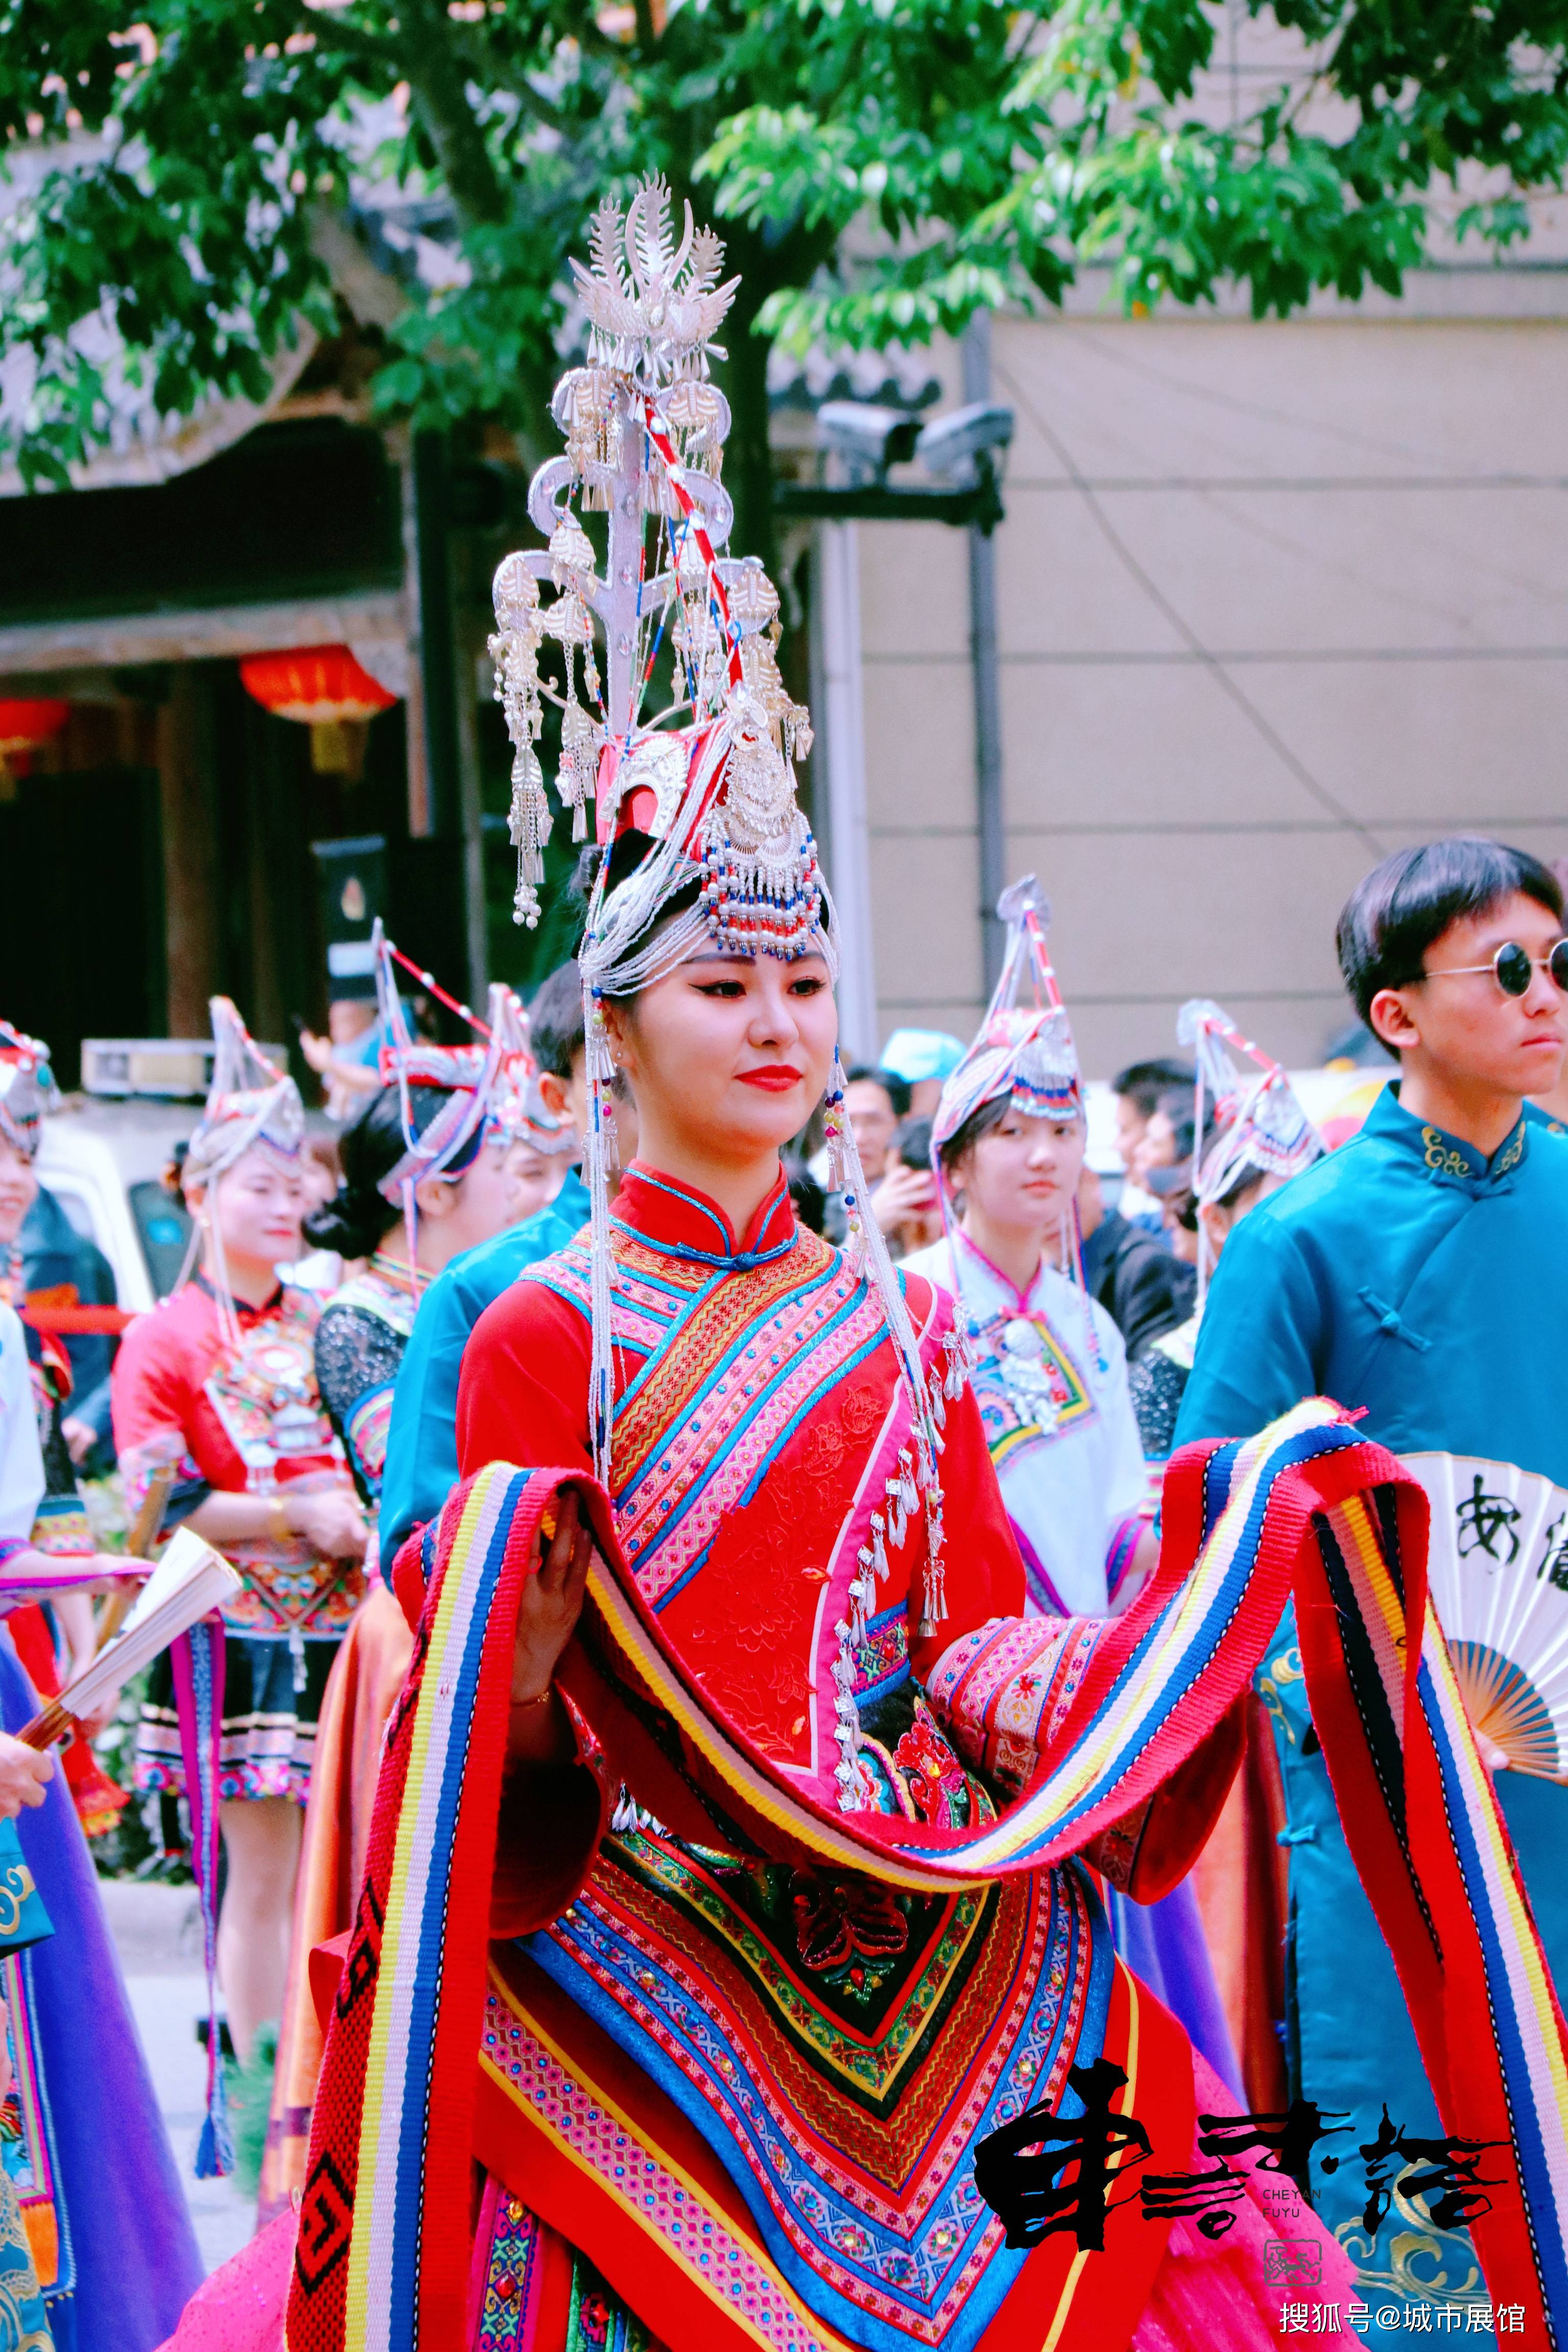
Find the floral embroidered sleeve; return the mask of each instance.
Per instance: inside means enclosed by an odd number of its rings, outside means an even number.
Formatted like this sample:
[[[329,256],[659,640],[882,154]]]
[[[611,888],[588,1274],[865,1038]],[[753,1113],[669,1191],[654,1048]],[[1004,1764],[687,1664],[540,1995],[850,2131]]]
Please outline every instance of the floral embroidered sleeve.
[[[356,1485],[365,1503],[378,1503],[384,1472],[395,1383],[407,1340],[381,1317],[356,1306],[330,1304],[323,1312],[315,1338],[315,1370],[321,1402],[345,1449]]]
[[[942,1473],[950,1553],[947,1570],[948,1616],[936,1634],[914,1644],[912,1654],[934,1717],[964,1762],[1006,1803],[1021,1795],[1058,1743],[1100,1642],[1127,1621],[1110,1617],[1022,1616],[1022,1566],[1008,1575],[1008,1558],[1016,1559],[1009,1521],[992,1469],[976,1404],[969,1390],[949,1409]],[[1089,1856],[1116,1885],[1140,1900],[1154,1900],[1182,1875],[1207,1837],[1240,1758],[1240,1716],[1233,1711],[1137,1812],[1094,1841]]]

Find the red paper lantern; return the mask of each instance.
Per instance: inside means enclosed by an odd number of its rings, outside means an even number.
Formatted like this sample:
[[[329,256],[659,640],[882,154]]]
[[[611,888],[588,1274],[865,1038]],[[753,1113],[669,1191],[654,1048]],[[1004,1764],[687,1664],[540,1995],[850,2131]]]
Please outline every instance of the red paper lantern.
[[[26,775],[29,771],[32,754],[59,733],[69,715],[70,705],[67,699],[27,698],[24,699],[0,699],[0,793],[14,777]]]
[[[240,664],[241,681],[251,696],[274,715],[311,727],[313,766],[324,772],[347,772],[353,765],[343,728],[348,722],[363,722],[394,705],[397,699],[362,667],[347,646],[339,644],[252,656]]]

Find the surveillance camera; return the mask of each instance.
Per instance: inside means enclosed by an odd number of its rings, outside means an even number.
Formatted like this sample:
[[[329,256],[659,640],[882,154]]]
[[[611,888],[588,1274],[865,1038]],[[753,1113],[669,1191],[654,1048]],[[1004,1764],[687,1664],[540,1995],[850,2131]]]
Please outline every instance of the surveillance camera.
[[[826,402],[816,414],[818,446],[847,460],[854,477],[884,476],[889,465],[906,463],[913,457],[921,432],[918,416],[890,406],[850,401]]]
[[[1004,452],[1009,446],[1015,430],[1015,412],[1003,403],[973,403],[935,418],[920,432],[915,453],[933,474],[967,485],[975,479],[975,461],[982,453]]]

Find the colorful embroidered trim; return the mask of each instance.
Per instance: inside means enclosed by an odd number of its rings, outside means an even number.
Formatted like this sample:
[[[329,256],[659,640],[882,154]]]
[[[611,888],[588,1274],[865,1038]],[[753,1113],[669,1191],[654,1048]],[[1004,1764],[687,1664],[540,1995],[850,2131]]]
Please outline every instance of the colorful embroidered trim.
[[[171,1654],[178,1706],[186,1801],[190,1818],[192,1851],[202,1913],[208,2011],[207,2081],[205,2116],[193,2168],[198,2179],[224,2176],[233,2171],[235,2158],[227,2115],[217,2008],[216,1945],[218,1856],[218,1758],[225,1674],[225,1633],[217,1621],[208,1620],[193,1627],[174,1644]]]
[[[493,2180],[488,2184],[481,2218],[481,2231],[488,2222],[490,2232],[481,2304],[471,2336],[471,2352],[531,2352],[537,2301],[541,2223],[531,2210]]]
[[[328,2035],[314,2117],[286,2326],[289,2352],[402,2352],[417,2343],[446,2348],[464,2341],[470,2257],[469,2159],[490,1895],[515,1627],[542,1513],[566,1480],[560,1471],[526,1475],[491,1465],[445,1511],[409,1673],[386,1732],[363,1889]],[[577,1480],[598,1543],[615,1549],[607,1508],[590,1480]]]
[[[34,1978],[27,1952],[10,1952],[0,1962],[0,1979],[6,2006],[6,2040],[12,2063],[12,2084],[0,2108],[0,2161],[15,2189],[40,2285],[51,2295],[69,2294],[75,2288],[74,2257],[65,2207],[58,2194],[53,2126],[33,2027]]]
[[[773,2269],[714,2207],[680,2167],[647,2141],[626,2115],[598,2088],[581,2082],[564,2055],[546,2035],[513,2010],[499,1979],[493,1979],[485,2010],[479,2063],[511,2097],[528,2105],[541,2127],[634,2219],[638,2228],[654,2235],[717,2308],[740,2319],[763,2352],[844,2352],[841,2339],[816,2326]]]
[[[644,1836],[608,1842],[587,1887],[560,1921],[523,1945],[532,1959],[686,2115],[733,2180],[779,2273],[811,2311],[839,2332],[884,2352],[922,2346],[971,2352],[1024,2264],[973,2183],[974,2141],[1042,2098],[1055,2110],[1071,2067],[1100,2053],[1113,1966],[1109,1926],[1086,1877],[1073,1869],[900,1911],[874,1880],[822,1881],[796,1873],[795,1906],[773,1932],[729,1891],[745,1867]],[[830,1969],[837,1941],[876,1956],[865,2019],[848,1970]]]

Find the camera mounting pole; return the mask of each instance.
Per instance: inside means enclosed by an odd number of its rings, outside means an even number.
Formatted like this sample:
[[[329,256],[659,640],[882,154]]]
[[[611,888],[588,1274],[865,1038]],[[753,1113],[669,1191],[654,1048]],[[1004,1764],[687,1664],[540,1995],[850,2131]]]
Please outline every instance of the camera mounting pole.
[[[774,485],[773,510],[784,517],[843,521],[858,520],[933,521],[959,528],[976,528],[988,538],[1005,516],[996,466],[990,451],[981,450],[973,460],[976,480],[966,488],[892,486],[884,480],[843,486],[781,481]]]

